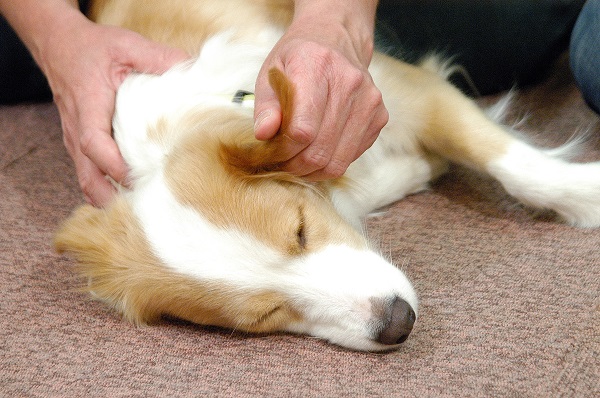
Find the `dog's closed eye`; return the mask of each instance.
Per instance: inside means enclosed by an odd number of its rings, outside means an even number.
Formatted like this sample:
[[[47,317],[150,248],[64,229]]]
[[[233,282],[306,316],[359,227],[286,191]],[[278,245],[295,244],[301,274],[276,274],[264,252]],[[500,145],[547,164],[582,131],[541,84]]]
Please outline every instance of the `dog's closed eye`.
[[[306,248],[307,244],[306,227],[306,222],[304,214],[304,210],[301,206],[299,209],[299,222],[297,230],[296,229],[296,234],[297,242],[301,250],[307,249]]]

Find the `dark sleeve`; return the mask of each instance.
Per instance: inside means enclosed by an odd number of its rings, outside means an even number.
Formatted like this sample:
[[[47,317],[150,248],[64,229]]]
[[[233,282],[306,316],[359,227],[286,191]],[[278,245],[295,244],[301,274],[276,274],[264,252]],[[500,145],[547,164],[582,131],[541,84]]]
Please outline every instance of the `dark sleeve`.
[[[551,65],[553,60],[567,48],[571,31],[585,0],[540,0],[534,1],[508,0],[475,1],[471,0],[380,0],[377,17],[379,37],[385,37],[380,43],[383,50],[389,50],[412,62],[432,51],[439,51],[442,55],[455,57],[454,62],[465,67],[481,94],[487,94],[510,88],[516,84],[522,85],[538,82]]]

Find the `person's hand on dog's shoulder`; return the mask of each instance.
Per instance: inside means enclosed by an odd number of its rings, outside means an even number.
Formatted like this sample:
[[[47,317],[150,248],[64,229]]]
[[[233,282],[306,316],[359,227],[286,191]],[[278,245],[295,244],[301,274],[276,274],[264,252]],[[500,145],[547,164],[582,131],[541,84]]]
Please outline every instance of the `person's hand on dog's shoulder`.
[[[72,35],[78,36],[79,43],[61,48],[59,42],[55,44],[53,59],[46,59],[44,70],[50,83],[61,117],[65,144],[75,163],[78,179],[84,194],[89,202],[98,206],[106,204],[114,194],[114,187],[105,179],[106,174],[119,183],[124,183],[127,176],[127,167],[111,135],[111,123],[114,111],[116,91],[126,76],[133,70],[154,73],[162,73],[175,63],[186,58],[186,53],[162,46],[130,31],[118,28],[100,26],[89,22],[84,22],[88,27],[73,27]]]
[[[79,182],[87,201],[97,206],[105,206],[115,194],[115,189],[105,176],[109,176],[117,182],[126,183],[128,169],[112,136],[112,120],[117,89],[129,72],[133,70],[152,73],[162,73],[176,63],[189,57],[186,53],[151,41],[129,30],[96,24],[87,19],[76,7],[76,2],[64,0],[38,2],[30,0],[20,0],[19,4],[2,3],[2,11],[24,41],[47,78],[60,114],[65,145],[74,162]]]
[[[373,53],[373,30],[376,1],[351,0],[324,2],[317,0],[297,0],[292,24],[271,52],[264,64],[256,82],[255,129],[256,139],[267,140],[273,138],[279,130],[282,118],[279,102],[268,81],[268,71],[274,67],[280,69],[294,87],[293,108],[288,133],[287,148],[281,148],[282,169],[315,180],[340,177],[350,164],[371,146],[388,120],[388,114],[379,91],[375,85],[367,69]]]

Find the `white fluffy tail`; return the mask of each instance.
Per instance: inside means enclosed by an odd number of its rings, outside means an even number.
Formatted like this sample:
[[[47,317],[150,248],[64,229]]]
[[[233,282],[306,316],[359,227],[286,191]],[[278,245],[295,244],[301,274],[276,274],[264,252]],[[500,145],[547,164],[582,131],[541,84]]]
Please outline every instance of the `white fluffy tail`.
[[[548,151],[541,150],[515,140],[509,147],[505,155],[491,162],[488,167],[488,172],[500,181],[509,193],[526,204],[536,207],[554,210],[569,224],[580,227],[600,227],[600,162],[582,163],[571,163],[556,155],[563,156],[574,149],[568,144],[562,150]]]

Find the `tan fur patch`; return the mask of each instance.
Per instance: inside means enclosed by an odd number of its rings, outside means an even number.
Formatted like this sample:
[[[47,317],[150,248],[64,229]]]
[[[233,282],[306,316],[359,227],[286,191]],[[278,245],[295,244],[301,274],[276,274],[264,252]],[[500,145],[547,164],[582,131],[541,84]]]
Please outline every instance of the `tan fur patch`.
[[[170,270],[154,255],[144,237],[140,227],[124,200],[118,199],[107,209],[103,210],[87,205],[80,207],[62,227],[55,239],[55,247],[60,252],[67,252],[77,257],[79,273],[89,280],[88,289],[123,314],[126,319],[137,325],[155,322],[164,314],[200,324],[213,325],[250,332],[264,332],[281,330],[286,325],[299,319],[298,313],[290,307],[285,296],[275,291],[255,291],[238,287],[228,286],[227,282],[197,280]]]
[[[374,53],[373,60],[378,69],[377,82],[389,100],[399,96],[410,99],[410,103],[402,102],[401,106],[410,112],[413,121],[418,120],[417,124],[410,126],[410,131],[403,130],[396,132],[387,131],[399,142],[404,142],[408,147],[412,138],[423,146],[425,156],[429,156],[428,152],[483,171],[489,162],[503,155],[513,138],[505,129],[489,119],[477,105],[436,73],[417,66],[407,64],[380,53]],[[390,122],[399,117],[392,101],[386,104],[390,109]],[[408,151],[418,153],[418,148],[413,148]]]
[[[92,19],[98,23],[123,27],[141,34],[152,40],[180,48],[193,55],[197,54],[205,40],[213,34],[234,27],[238,35],[244,37],[252,37],[262,28],[269,25],[287,26],[291,21],[294,3],[290,0],[257,0],[249,2],[244,0],[205,0],[196,2],[187,0],[144,0],[142,5],[136,0],[95,0],[92,5],[90,15]]]
[[[253,135],[253,121],[251,115],[240,114],[233,110],[221,109],[200,112],[190,115],[174,128],[184,132],[176,149],[169,156],[165,168],[168,184],[177,199],[183,204],[193,207],[213,224],[221,228],[234,228],[248,233],[283,254],[296,255],[320,248],[327,243],[345,243],[361,248],[366,244],[363,238],[342,220],[318,186],[314,186],[286,173],[271,172],[246,166],[261,158],[267,162],[277,148],[270,143],[256,140]],[[252,157],[252,161],[244,160],[245,156]]]
[[[222,156],[228,158],[226,163],[245,171],[250,174],[260,174],[264,172],[273,171],[278,169],[278,164],[285,159],[285,155],[281,155],[281,150],[285,145],[285,141],[289,139],[287,134],[289,129],[290,117],[293,113],[295,91],[293,86],[282,72],[276,68],[269,69],[269,81],[276,94],[281,106],[282,120],[280,128],[277,134],[271,140],[264,142],[259,142],[252,137],[249,133],[239,135],[238,140],[231,140],[227,146],[221,148]]]
[[[271,68],[269,71],[269,81],[270,85],[274,90],[280,103],[282,116],[282,121],[279,134],[284,135],[288,133],[290,122],[290,116],[293,115],[294,109],[294,100],[295,90],[292,84],[282,71],[276,68]]]
[[[476,104],[466,98],[453,87],[446,84],[430,96],[435,103],[431,107],[429,126],[420,136],[421,140],[429,150],[441,155],[448,159],[471,167],[477,170],[484,171],[489,163],[505,154],[510,143],[514,140],[506,130],[489,119]]]

